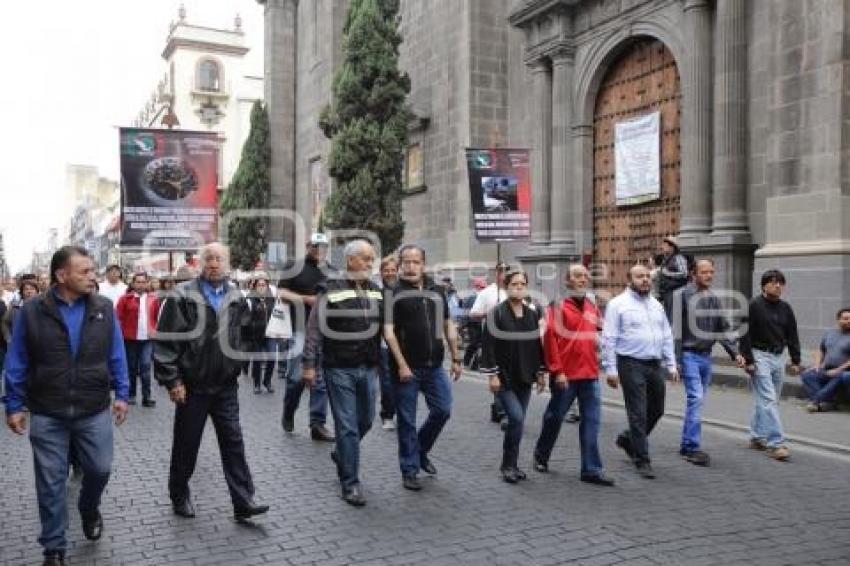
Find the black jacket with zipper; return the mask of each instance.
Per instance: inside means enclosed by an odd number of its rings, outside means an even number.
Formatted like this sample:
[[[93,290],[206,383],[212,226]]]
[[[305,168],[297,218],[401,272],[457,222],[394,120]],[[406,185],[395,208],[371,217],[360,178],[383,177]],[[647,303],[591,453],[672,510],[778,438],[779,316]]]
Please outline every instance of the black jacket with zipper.
[[[443,363],[445,354],[444,339],[444,322],[451,318],[444,288],[438,285],[430,278],[426,276],[421,290],[402,278],[391,293],[392,309],[392,320],[395,334],[406,362],[411,369],[440,367]],[[394,370],[398,369],[394,357],[390,355],[390,362]]]

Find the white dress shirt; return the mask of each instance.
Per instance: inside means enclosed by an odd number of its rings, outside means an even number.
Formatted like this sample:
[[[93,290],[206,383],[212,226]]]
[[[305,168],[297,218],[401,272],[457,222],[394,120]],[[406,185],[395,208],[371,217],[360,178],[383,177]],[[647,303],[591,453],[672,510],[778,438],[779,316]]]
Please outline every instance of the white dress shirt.
[[[642,360],[661,360],[666,368],[670,371],[676,370],[675,350],[671,328],[661,303],[650,295],[642,296],[629,288],[609,302],[606,307],[602,337],[603,353],[602,365],[606,374],[617,375],[616,356],[626,356]]]

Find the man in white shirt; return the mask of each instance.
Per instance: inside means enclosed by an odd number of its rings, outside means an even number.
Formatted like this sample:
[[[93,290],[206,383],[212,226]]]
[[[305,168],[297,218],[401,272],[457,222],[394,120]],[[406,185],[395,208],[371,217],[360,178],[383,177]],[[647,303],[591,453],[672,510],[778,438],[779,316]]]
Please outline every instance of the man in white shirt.
[[[495,282],[489,285],[484,289],[478,292],[474,303],[469,312],[468,316],[471,324],[483,324],[487,314],[491,311],[499,304],[507,298],[507,292],[504,285],[504,276],[510,266],[503,262],[499,262],[496,267],[496,278]],[[495,423],[500,422],[504,415],[504,411],[498,398],[494,392],[494,399],[491,405],[491,421]]]
[[[679,380],[672,331],[665,312],[660,302],[650,295],[651,284],[650,271],[643,265],[634,265],[629,272],[629,287],[609,302],[606,308],[602,340],[602,364],[609,386],[615,388],[622,383],[629,428],[619,435],[616,442],[635,463],[638,472],[643,478],[651,479],[655,477],[650,464],[648,436],[664,413],[665,379],[667,371],[674,382]]]
[[[121,280],[122,272],[121,267],[113,264],[108,267],[106,273],[106,280],[99,287],[99,294],[108,298],[112,301],[114,307],[117,303],[119,298],[127,292],[127,285]]]

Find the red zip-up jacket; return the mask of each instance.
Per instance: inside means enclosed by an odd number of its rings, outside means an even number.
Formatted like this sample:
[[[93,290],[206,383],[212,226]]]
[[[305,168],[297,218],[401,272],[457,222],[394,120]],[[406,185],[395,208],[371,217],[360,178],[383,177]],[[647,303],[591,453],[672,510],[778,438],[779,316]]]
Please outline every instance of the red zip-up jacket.
[[[601,329],[602,319],[599,309],[591,299],[585,298],[582,312],[571,298],[566,298],[560,306],[554,305],[550,306],[547,313],[547,324],[544,336],[544,348],[547,367],[552,376],[562,373],[570,380],[584,380],[599,379],[598,333]]]
[[[128,292],[120,297],[115,307],[118,320],[125,340],[136,340],[137,338],[140,298],[133,292]],[[147,293],[147,303],[148,339],[153,339],[156,331],[157,321],[159,310],[159,300],[154,293]]]

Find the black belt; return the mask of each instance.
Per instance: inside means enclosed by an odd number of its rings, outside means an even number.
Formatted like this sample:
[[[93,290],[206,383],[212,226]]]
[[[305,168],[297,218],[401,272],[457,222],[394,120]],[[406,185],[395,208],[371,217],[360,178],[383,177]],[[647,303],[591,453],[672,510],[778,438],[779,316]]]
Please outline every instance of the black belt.
[[[683,352],[688,352],[696,354],[706,356],[704,355],[708,355],[712,354],[710,349],[705,350],[690,348],[683,348]]]
[[[752,346],[753,349],[776,355],[783,354],[785,347],[784,345],[776,347],[764,347],[757,345]]]
[[[631,361],[646,365],[656,365],[660,363],[661,359],[641,359],[629,356],[623,355],[618,355],[618,357]]]

